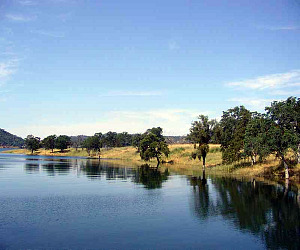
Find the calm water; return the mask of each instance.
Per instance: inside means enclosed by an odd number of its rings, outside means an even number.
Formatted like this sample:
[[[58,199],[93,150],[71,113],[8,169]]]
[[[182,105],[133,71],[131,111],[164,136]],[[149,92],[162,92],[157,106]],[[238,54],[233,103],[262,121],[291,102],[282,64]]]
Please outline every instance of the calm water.
[[[274,186],[256,182],[243,182],[235,179],[197,176],[196,177],[177,175],[167,170],[161,171],[145,166],[138,168],[114,166],[112,162],[100,162],[91,160],[68,158],[61,159],[57,158],[19,156],[0,154],[0,249],[148,249],[254,249],[277,248],[300,249],[300,201],[297,189],[281,185]]]

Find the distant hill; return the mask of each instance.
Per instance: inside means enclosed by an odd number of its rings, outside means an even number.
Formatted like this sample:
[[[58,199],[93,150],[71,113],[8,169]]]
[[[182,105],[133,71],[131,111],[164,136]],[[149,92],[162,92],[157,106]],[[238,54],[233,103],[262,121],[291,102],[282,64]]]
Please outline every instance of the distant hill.
[[[9,147],[20,147],[24,146],[24,140],[22,138],[12,134],[0,128],[0,146]]]

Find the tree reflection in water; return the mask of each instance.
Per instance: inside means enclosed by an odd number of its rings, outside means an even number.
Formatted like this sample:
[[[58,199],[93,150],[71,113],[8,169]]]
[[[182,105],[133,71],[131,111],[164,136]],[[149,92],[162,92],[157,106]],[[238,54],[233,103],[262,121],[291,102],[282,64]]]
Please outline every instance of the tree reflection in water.
[[[283,186],[266,185],[260,182],[247,182],[229,178],[211,178],[207,185],[206,181],[205,172],[202,177],[189,177],[190,184],[193,188],[192,202],[195,213],[201,220],[205,220],[211,217],[220,216],[233,222],[238,229],[249,231],[265,240],[267,248],[281,248],[296,249],[300,244],[300,212],[297,193],[291,191],[289,185]]]
[[[162,188],[162,183],[166,181],[167,180],[169,175],[170,175],[168,169],[167,169],[163,172],[160,171],[158,167],[156,168],[154,168],[148,165],[149,164],[145,164],[138,168],[136,177],[134,180],[135,183],[139,183],[143,184],[145,188],[150,189]]]

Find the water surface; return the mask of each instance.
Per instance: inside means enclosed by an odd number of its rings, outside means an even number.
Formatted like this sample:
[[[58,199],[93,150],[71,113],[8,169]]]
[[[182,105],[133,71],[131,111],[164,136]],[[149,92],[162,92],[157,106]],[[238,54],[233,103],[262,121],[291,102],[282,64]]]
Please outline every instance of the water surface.
[[[270,185],[258,182],[244,182],[236,179],[207,176],[185,176],[174,173],[167,169],[161,171],[145,165],[135,169],[129,165],[117,166],[112,162],[74,158],[62,158],[0,154],[0,249],[153,249],[256,249],[275,248],[298,249],[300,245],[300,216],[298,191],[288,186]]]

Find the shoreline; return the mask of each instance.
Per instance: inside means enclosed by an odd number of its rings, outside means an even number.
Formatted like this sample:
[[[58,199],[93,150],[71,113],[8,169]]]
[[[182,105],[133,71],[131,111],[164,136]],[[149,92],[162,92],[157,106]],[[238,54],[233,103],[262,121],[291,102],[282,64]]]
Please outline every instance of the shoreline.
[[[284,176],[284,171],[279,168],[279,161],[274,157],[270,157],[263,163],[258,163],[252,167],[247,161],[239,164],[226,165],[222,165],[222,154],[220,151],[220,145],[210,144],[210,152],[207,156],[206,163],[206,170],[207,172],[225,176],[237,176],[251,178],[260,178],[277,181],[276,182],[285,181]],[[173,163],[162,163],[160,168],[168,168],[180,173],[191,175],[199,174],[202,170],[202,163],[198,160],[192,160],[190,156],[193,151],[193,145],[189,144],[169,144],[170,152],[170,156],[167,158],[163,158],[164,161],[173,161]],[[100,156],[101,160],[118,162],[122,163],[131,164],[135,166],[140,166],[144,164],[157,165],[156,159],[149,162],[141,161],[139,154],[134,147],[119,147],[121,148],[102,149]],[[51,150],[40,149],[33,154],[29,151],[25,149],[19,149],[7,150],[0,152],[7,154],[38,155],[56,157],[73,157],[91,160],[98,160],[99,156],[93,152],[89,155],[85,150],[71,148],[63,152],[56,150],[52,153]],[[290,181],[300,184],[300,164],[299,164],[290,169],[291,173]]]

